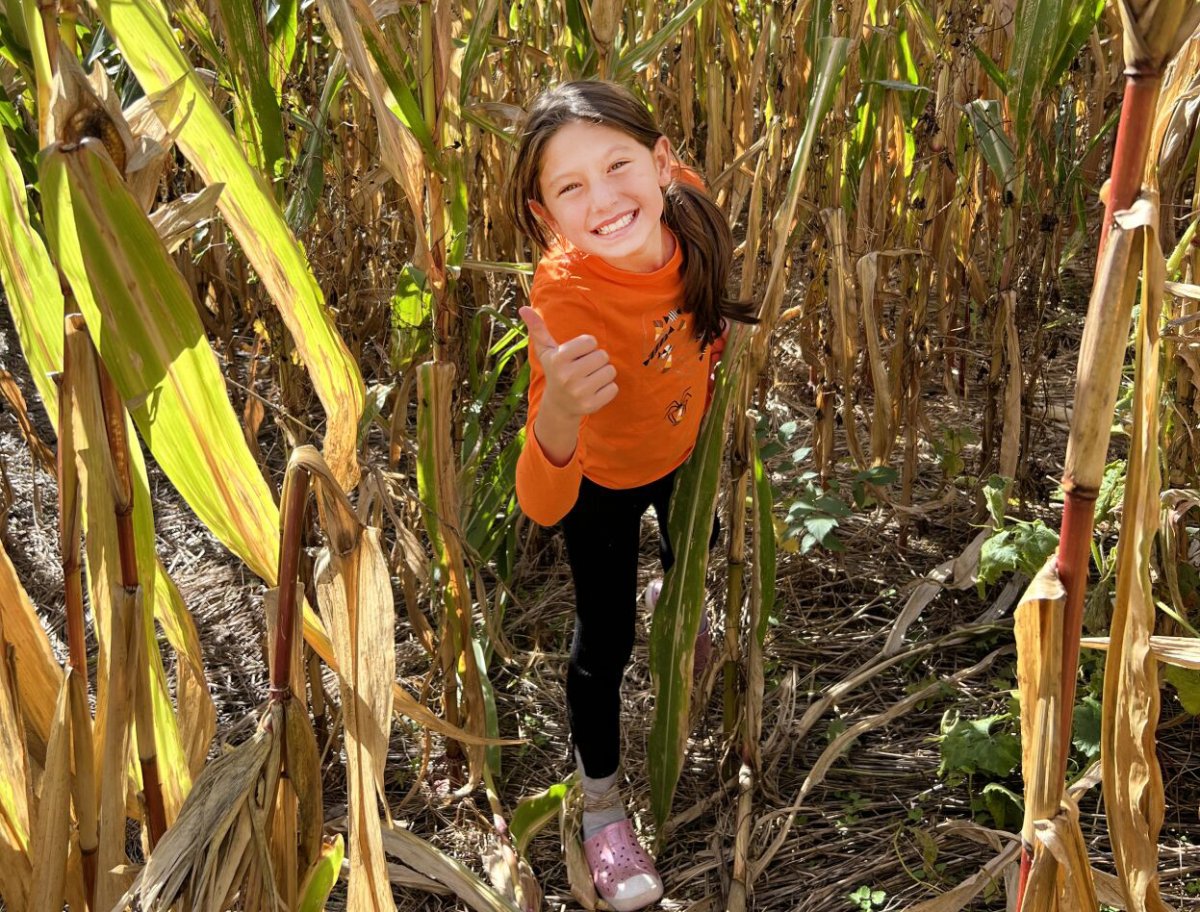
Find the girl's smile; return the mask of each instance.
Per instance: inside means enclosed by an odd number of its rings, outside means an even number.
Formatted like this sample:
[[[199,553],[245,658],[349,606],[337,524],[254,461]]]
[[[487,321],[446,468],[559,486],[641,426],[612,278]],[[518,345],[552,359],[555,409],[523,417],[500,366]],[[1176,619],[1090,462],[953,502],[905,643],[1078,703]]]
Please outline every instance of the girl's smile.
[[[661,221],[664,207],[662,190],[672,179],[673,157],[668,139],[660,137],[651,150],[621,130],[584,121],[574,121],[559,128],[547,143],[541,159],[539,186],[543,203],[530,202],[536,213],[570,244],[619,268],[635,272],[651,272],[663,266],[674,253],[674,238]]]

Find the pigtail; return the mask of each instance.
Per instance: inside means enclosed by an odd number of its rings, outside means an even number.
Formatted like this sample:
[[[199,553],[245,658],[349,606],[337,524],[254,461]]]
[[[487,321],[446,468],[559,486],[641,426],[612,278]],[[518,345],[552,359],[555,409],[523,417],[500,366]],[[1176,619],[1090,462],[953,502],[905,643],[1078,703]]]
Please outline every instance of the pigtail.
[[[733,241],[728,223],[721,211],[703,190],[676,179],[665,188],[664,221],[676,236],[682,248],[685,311],[694,315],[696,337],[708,346],[722,334],[722,318],[743,323],[757,324],[755,303],[730,297],[727,288],[732,265]]]

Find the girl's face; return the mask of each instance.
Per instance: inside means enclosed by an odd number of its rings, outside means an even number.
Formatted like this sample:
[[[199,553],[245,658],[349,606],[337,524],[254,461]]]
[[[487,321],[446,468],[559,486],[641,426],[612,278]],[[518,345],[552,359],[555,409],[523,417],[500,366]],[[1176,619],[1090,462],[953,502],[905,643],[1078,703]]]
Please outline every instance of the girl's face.
[[[652,272],[666,263],[674,252],[673,239],[661,221],[664,203],[662,190],[670,181],[673,158],[668,140],[661,136],[650,150],[630,135],[618,129],[577,120],[558,128],[543,150],[539,180],[543,203],[529,202],[535,213],[572,245],[619,268],[636,272]]]

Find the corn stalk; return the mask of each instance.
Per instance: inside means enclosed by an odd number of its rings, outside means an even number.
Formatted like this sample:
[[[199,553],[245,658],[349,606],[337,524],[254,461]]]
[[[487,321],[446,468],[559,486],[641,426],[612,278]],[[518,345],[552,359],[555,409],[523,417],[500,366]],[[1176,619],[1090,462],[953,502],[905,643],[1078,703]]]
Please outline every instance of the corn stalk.
[[[1065,590],[1061,676],[1063,692],[1059,712],[1058,783],[1065,772],[1070,741],[1080,635],[1090,551],[1094,504],[1102,477],[1138,273],[1137,258],[1147,243],[1139,227],[1153,224],[1147,212],[1127,219],[1127,227],[1122,227],[1115,214],[1132,208],[1141,186],[1147,159],[1151,125],[1164,67],[1200,21],[1200,7],[1188,1],[1155,6],[1123,1],[1119,6],[1125,30],[1126,85],[1100,242],[1100,255],[1081,347],[1074,413],[1078,417],[1068,440],[1063,486],[1066,499],[1055,569]],[[1023,853],[1019,904],[1025,894],[1025,883],[1031,876],[1028,844]],[[1152,268],[1161,270],[1161,255]]]

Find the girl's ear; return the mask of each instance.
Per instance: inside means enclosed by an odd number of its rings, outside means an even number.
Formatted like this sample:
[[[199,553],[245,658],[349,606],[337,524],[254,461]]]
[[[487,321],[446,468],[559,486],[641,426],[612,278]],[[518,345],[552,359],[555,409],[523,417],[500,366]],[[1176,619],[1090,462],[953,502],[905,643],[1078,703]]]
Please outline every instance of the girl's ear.
[[[675,177],[675,170],[676,160],[669,139],[663,134],[656,141],[651,151],[660,187],[666,187]]]
[[[557,226],[552,216],[542,203],[534,199],[528,200],[528,206],[531,212],[553,230],[557,231]]]

